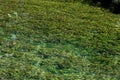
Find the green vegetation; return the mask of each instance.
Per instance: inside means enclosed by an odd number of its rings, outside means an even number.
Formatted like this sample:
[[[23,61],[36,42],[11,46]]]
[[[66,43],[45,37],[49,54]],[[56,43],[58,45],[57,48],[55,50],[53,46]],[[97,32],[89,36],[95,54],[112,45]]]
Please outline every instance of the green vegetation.
[[[112,12],[116,14],[120,14],[120,0],[82,0],[86,3],[88,3],[93,5],[100,6],[106,8],[107,8]]]
[[[116,15],[109,12],[98,7],[90,6],[87,4],[83,4],[81,1],[77,2],[65,0],[23,0],[23,2],[19,2],[19,0],[0,0],[0,79],[3,80],[119,80],[120,78],[120,15]]]

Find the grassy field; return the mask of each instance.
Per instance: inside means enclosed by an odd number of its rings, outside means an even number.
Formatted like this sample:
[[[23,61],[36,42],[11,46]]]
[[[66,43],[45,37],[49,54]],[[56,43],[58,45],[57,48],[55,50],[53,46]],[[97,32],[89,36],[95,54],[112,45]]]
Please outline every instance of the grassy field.
[[[82,4],[82,0],[74,2],[73,0],[34,0],[24,0],[20,3],[19,0],[0,0],[0,80],[120,80],[120,15],[116,15],[112,13],[107,10],[101,9],[100,7],[90,6],[87,4]]]

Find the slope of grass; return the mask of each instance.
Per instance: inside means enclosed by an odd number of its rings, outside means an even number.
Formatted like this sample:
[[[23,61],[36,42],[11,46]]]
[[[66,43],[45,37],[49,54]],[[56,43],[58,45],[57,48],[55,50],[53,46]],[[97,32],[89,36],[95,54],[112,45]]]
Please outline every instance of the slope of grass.
[[[90,6],[86,4],[82,4],[81,2],[76,2],[70,1],[66,2],[62,0],[26,0],[22,2],[15,0],[1,0],[0,3],[0,79],[3,80],[119,80],[120,78],[120,15],[116,15],[111,13],[106,10],[102,10],[98,7]]]

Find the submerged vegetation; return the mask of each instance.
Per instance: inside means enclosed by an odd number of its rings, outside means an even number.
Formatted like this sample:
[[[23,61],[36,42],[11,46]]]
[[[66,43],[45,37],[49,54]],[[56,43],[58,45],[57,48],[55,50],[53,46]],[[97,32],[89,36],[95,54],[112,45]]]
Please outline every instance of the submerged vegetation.
[[[87,4],[84,4],[80,1],[75,3],[74,0],[69,1],[61,0],[25,0],[21,2],[18,0],[0,0],[0,79],[3,80],[119,80],[120,78],[120,16],[109,12],[108,10],[104,10],[99,7],[91,6]]]

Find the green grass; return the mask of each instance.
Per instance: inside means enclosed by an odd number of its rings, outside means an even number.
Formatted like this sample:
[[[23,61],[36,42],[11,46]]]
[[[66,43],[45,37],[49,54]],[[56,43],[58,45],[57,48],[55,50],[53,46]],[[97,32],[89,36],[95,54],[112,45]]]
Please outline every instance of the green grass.
[[[119,80],[120,78],[120,15],[113,14],[106,10],[102,10],[101,8],[93,6],[89,6],[88,4],[84,4],[80,1],[74,2],[71,0],[66,2],[63,0],[26,0],[20,3],[18,0],[1,0],[0,3],[0,79],[3,80]]]

